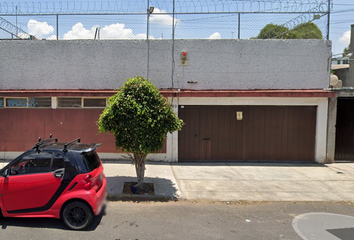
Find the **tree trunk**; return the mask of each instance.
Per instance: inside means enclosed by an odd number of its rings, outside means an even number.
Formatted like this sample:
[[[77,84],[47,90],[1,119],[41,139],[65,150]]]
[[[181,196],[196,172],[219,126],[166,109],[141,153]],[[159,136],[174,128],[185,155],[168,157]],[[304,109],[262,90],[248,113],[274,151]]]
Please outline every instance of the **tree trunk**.
[[[134,186],[139,188],[142,187],[143,182],[144,180],[145,166],[145,162],[147,155],[143,154],[138,154],[134,153],[134,160],[135,168],[137,176],[138,181],[137,185]]]

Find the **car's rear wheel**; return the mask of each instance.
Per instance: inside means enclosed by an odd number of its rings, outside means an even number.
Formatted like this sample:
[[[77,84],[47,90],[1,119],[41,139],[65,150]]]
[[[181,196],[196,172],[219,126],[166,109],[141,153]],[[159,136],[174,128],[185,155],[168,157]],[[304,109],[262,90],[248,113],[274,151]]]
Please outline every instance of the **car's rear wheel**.
[[[87,228],[90,224],[93,218],[93,214],[92,211],[88,205],[82,202],[78,201],[74,201],[69,203],[65,206],[62,214],[62,218],[65,224],[70,228],[74,230],[81,230]]]

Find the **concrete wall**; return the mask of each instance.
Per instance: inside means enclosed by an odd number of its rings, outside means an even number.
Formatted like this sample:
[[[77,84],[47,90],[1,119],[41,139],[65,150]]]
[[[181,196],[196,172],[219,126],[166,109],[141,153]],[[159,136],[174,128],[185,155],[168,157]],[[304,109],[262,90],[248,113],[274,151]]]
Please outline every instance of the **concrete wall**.
[[[350,58],[349,65],[350,66],[348,70],[347,77],[347,83],[348,87],[354,87],[354,24],[352,24],[351,27],[351,38],[349,48],[349,53],[351,53],[352,54]]]
[[[334,163],[335,161],[335,157],[336,129],[337,109],[337,97],[333,98],[329,98],[328,101],[328,113],[327,140],[327,157],[325,162],[328,163]]]
[[[350,84],[348,80],[348,76],[349,68],[345,68],[343,69],[339,69],[335,70],[335,75],[339,78],[337,79],[342,80],[343,84],[343,87],[350,87]]]
[[[152,40],[149,44],[144,40],[134,40],[98,41],[92,40],[60,41],[21,41],[1,40],[0,45],[0,89],[115,89],[121,86],[126,78],[138,75],[148,76],[158,88],[203,89],[320,89],[329,87],[329,61],[331,53],[331,46],[330,41],[322,40],[175,40],[174,65],[172,59],[172,52],[173,46],[171,40]],[[181,51],[187,51],[189,64],[185,66],[180,65],[180,57]],[[198,83],[187,83],[189,81],[198,81]]]

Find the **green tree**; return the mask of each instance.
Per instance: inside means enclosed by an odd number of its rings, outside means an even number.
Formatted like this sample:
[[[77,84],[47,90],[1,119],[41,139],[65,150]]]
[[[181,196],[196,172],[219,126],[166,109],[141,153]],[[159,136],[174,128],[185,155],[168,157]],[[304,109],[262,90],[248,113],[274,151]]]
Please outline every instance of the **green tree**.
[[[286,27],[284,26],[272,24],[268,24],[262,29],[261,30],[259,34],[256,38],[259,39],[267,39],[271,38],[280,39],[321,39],[323,38],[321,30],[317,27],[317,25],[311,22],[301,24],[295,27],[294,29],[290,30]]]
[[[149,153],[157,152],[163,148],[163,144],[168,132],[173,132],[182,129],[183,121],[177,117],[167,100],[152,83],[143,77],[137,76],[138,77],[128,79],[117,93],[110,98],[107,106],[99,117],[98,126],[100,132],[109,132],[114,133],[116,148],[128,152],[133,153],[131,157],[134,163],[138,180],[136,187],[141,187],[144,181],[145,165],[146,158]]]
[[[317,25],[311,22],[307,22],[309,23],[300,24],[290,31],[296,34],[296,38],[301,39],[321,39],[323,38],[321,30],[317,27]]]
[[[288,28],[283,26],[270,23],[271,24],[267,24],[260,32],[256,38],[258,39],[262,39],[279,38],[284,38],[284,34],[283,36],[282,34],[288,31]]]
[[[343,57],[347,56],[349,54],[350,46],[346,47],[345,47],[342,54]]]

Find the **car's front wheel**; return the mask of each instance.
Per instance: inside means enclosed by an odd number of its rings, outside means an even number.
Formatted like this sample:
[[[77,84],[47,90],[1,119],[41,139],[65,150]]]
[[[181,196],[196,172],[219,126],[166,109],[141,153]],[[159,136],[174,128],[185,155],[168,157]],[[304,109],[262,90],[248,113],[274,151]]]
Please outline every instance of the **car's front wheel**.
[[[91,222],[93,218],[93,214],[92,211],[88,205],[82,202],[78,201],[73,201],[75,202],[71,202],[65,206],[62,214],[62,218],[65,224],[70,228],[74,230],[81,230],[87,228]]]

